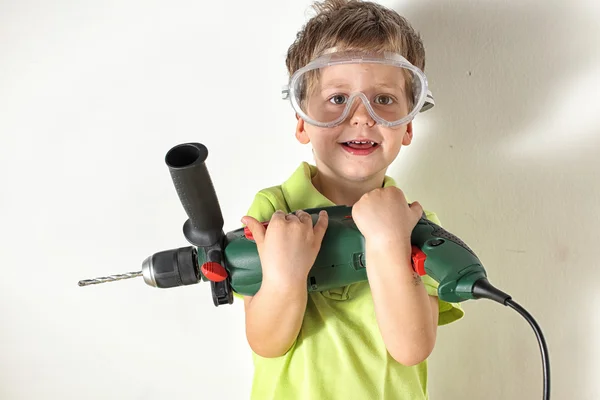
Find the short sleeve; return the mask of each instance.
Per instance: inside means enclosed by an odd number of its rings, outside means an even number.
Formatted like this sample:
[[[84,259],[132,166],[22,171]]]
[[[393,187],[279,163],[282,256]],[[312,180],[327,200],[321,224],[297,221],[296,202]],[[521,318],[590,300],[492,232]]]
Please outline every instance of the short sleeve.
[[[246,214],[246,215],[254,218],[260,222],[264,222],[270,220],[273,214],[276,210],[274,204],[270,200],[268,196],[261,192],[256,194],[256,195]]]
[[[441,300],[438,297],[439,313],[438,325],[440,326],[445,325],[458,320],[464,316],[464,311],[459,303],[451,303]],[[437,297],[438,295],[437,290],[439,285],[436,281],[426,274],[422,279],[429,295]],[[436,224],[441,226],[439,219],[435,213],[425,210],[425,212],[427,219]]]

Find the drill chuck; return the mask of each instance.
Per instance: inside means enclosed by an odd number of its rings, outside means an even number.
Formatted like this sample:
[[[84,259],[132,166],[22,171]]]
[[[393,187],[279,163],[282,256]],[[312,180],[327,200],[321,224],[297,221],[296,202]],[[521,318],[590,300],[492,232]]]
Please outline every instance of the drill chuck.
[[[195,247],[190,246],[180,248],[162,251],[154,254],[145,259],[142,264],[142,273],[145,283],[151,286],[159,288],[171,288],[186,285],[197,284],[200,280],[200,276],[197,265],[197,252]]]

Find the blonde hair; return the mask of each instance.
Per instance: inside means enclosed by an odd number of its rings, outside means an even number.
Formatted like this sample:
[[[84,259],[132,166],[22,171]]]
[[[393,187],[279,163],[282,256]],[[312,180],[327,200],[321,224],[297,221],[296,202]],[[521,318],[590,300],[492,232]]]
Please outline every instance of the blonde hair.
[[[419,34],[415,31],[407,20],[396,12],[373,2],[354,0],[326,0],[322,2],[315,2],[312,7],[317,12],[298,33],[295,42],[289,47],[286,60],[286,65],[290,75],[330,48],[334,47],[339,50],[355,50],[388,51],[398,53],[404,57],[412,64],[424,71],[425,65],[425,53],[423,44]]]
[[[353,0],[327,0],[320,2],[315,2],[312,7],[316,14],[303,27],[297,34],[295,41],[289,48],[286,59],[286,66],[290,76],[296,71],[304,66],[327,50],[333,48],[339,51],[352,50],[381,52],[386,51],[397,53],[406,58],[409,62],[423,71],[425,67],[425,53],[423,44],[419,35],[407,20],[396,12],[381,5],[369,1]]]

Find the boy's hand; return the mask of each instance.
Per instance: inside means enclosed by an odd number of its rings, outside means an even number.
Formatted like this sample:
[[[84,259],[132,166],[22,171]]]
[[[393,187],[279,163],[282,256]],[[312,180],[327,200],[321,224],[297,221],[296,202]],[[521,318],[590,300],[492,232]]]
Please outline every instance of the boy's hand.
[[[367,241],[375,245],[394,245],[398,246],[408,244],[410,249],[410,238],[413,230],[423,213],[423,209],[417,201],[409,205],[402,191],[394,186],[374,190],[363,195],[353,207],[352,212],[353,220]]]
[[[309,272],[315,261],[328,225],[328,215],[324,210],[320,213],[317,223],[313,226],[311,215],[299,209],[295,214],[286,214],[282,211],[275,211],[266,229],[257,219],[247,216],[241,219],[251,232],[257,245],[263,273],[263,281],[273,282],[278,285],[295,286],[299,283],[305,284]]]

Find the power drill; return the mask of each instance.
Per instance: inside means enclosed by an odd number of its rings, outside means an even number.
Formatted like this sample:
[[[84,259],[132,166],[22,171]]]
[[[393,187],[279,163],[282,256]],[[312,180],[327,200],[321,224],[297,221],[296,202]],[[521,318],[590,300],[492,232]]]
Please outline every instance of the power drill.
[[[161,288],[169,288],[206,282],[210,282],[214,306],[233,303],[233,293],[249,296],[256,294],[261,287],[262,271],[256,244],[249,230],[243,227],[224,233],[224,222],[219,203],[206,163],[209,151],[202,143],[184,143],[175,146],[166,153],[165,160],[180,201],[188,217],[183,226],[183,234],[191,246],[161,251],[150,256],[143,261],[141,271],[80,281],[78,285],[83,286],[143,276],[146,285]],[[544,399],[549,399],[549,363],[546,344],[540,328],[531,315],[513,300],[511,296],[496,288],[489,282],[486,271],[478,257],[461,239],[429,220],[423,215],[413,230],[411,237],[412,252],[411,257],[413,269],[420,275],[428,275],[438,283],[438,297],[442,300],[455,303],[473,299],[486,298],[515,309],[530,323],[538,338],[544,364]],[[365,255],[365,240],[352,219],[352,208],[347,205],[304,209],[311,216],[315,224],[322,209],[328,212],[329,222],[320,250],[307,278],[307,291],[312,292],[324,291],[367,280],[366,268],[368,261]]]

